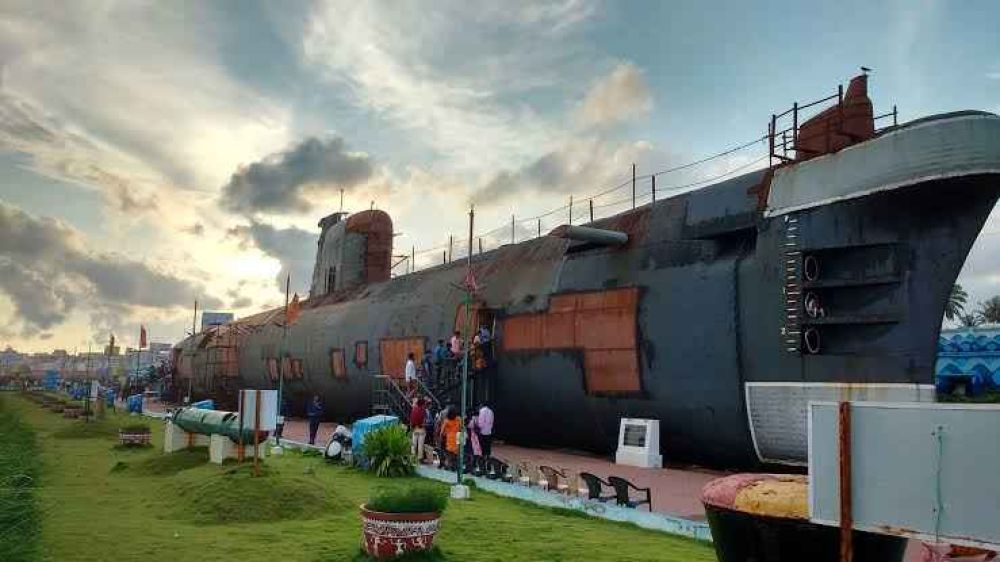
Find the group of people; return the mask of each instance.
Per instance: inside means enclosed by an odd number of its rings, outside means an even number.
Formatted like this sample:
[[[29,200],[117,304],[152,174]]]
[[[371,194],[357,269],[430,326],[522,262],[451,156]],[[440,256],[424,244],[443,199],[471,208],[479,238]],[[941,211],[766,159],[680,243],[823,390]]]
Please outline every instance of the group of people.
[[[439,339],[433,350],[425,350],[423,356],[418,364],[415,354],[411,352],[407,354],[407,359],[404,369],[404,379],[407,389],[412,393],[416,391],[417,381],[422,380],[425,384],[434,385],[437,381],[441,381],[446,373],[461,367],[465,356],[460,332],[456,330],[447,342],[443,339]],[[482,326],[475,334],[469,348],[470,368],[476,371],[485,369],[489,364],[492,358],[491,334],[487,326]]]
[[[477,410],[469,412],[464,424],[455,406],[447,406],[435,415],[429,410],[430,404],[422,397],[415,397],[413,401],[408,422],[411,430],[411,453],[419,463],[425,458],[425,445],[440,447],[453,454],[459,454],[459,443],[464,441],[464,454],[486,457],[491,457],[494,422],[494,414],[491,408],[485,403]],[[459,439],[464,432],[465,440]]]

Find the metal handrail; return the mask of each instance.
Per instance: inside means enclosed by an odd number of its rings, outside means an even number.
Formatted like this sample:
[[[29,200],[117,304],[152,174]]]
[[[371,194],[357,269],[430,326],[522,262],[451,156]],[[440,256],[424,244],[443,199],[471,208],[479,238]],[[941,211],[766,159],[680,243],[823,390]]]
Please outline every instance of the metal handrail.
[[[416,380],[420,391],[422,394],[430,398],[433,402],[435,406],[435,409],[439,410],[441,408],[441,404],[439,400],[436,396],[426,385],[419,377]]]

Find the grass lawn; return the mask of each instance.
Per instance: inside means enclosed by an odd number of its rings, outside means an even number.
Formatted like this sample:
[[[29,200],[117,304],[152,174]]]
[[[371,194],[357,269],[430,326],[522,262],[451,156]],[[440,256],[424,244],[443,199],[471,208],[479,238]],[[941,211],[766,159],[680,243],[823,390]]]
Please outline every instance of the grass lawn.
[[[36,492],[36,505],[41,514],[40,558],[44,560],[223,560],[334,561],[359,559],[360,523],[358,508],[375,486],[406,484],[409,479],[383,480],[346,468],[328,465],[322,459],[293,454],[267,459],[263,476],[253,479],[246,467],[207,464],[207,450],[162,455],[162,424],[152,420],[154,448],[129,450],[115,448],[117,426],[130,421],[113,415],[84,429],[82,421],[64,419],[12,394],[4,394],[0,408],[15,414],[34,431],[41,457],[40,485]],[[444,516],[439,540],[441,559],[459,561],[560,560],[715,561],[711,545],[621,524],[555,511],[474,491],[471,501],[451,502]]]

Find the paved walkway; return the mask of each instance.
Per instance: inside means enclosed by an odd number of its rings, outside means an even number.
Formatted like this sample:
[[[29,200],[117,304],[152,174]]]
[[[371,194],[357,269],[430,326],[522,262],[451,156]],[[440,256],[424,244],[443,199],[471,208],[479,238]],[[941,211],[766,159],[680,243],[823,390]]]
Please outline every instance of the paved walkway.
[[[699,500],[701,488],[708,482],[727,473],[702,469],[679,469],[675,468],[647,469],[613,464],[611,460],[588,454],[562,450],[533,449],[498,443],[494,443],[493,455],[512,464],[527,462],[534,466],[542,464],[562,469],[568,473],[589,472],[605,479],[611,475],[622,476],[640,487],[652,488],[653,511],[694,519],[704,519],[704,510]],[[295,441],[308,442],[308,421],[301,419],[290,419],[285,426],[283,437]],[[327,442],[336,426],[334,423],[321,423],[316,443],[321,446]]]

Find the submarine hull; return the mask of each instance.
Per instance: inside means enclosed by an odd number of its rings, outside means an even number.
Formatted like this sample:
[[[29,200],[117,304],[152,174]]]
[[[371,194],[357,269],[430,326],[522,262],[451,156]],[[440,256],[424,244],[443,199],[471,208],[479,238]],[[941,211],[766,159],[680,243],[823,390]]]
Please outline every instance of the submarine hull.
[[[621,417],[659,419],[663,459],[729,467],[805,461],[804,408],[810,399],[933,400],[933,377],[937,340],[946,299],[970,249],[1000,193],[1000,119],[977,115],[997,144],[987,148],[984,158],[997,160],[996,169],[975,165],[946,175],[891,169],[909,179],[851,191],[829,200],[804,197],[792,174],[775,174],[765,206],[753,191],[769,180],[770,171],[756,172],[593,222],[590,227],[627,233],[628,244],[606,247],[549,235],[474,256],[473,270],[480,288],[475,297],[474,325],[487,325],[494,333],[493,362],[473,377],[474,402],[487,402],[496,410],[496,438],[523,445],[579,448],[608,454],[616,447]],[[234,396],[237,388],[275,388],[278,372],[287,373],[284,390],[294,411],[301,411],[313,393],[322,396],[330,421],[348,422],[371,413],[376,375],[398,376],[406,352],[422,352],[463,325],[465,262],[454,262],[387,280],[310,297],[296,320],[286,319],[280,310],[266,312],[184,340],[175,350],[176,382],[183,389],[189,377],[197,395]],[[904,137],[875,139],[842,151],[860,150],[873,143],[872,153],[837,154],[796,165],[818,171],[906,144]],[[837,185],[861,180],[843,176]]]

